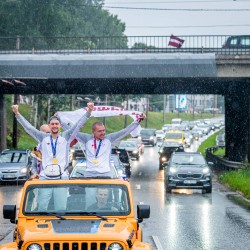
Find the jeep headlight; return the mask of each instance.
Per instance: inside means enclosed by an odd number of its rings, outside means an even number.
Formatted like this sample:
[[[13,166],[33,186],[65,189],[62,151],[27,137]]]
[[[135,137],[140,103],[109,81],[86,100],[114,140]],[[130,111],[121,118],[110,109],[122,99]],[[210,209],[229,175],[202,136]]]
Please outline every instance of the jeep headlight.
[[[41,245],[37,244],[32,244],[28,246],[27,250],[42,250],[42,249]]]
[[[27,173],[27,168],[21,168],[20,171],[20,173],[24,174]]]
[[[205,167],[207,168],[205,168],[202,170],[204,174],[210,173],[209,172],[209,168]]]
[[[136,150],[134,150],[133,153],[136,154],[139,152]]]
[[[118,243],[113,243],[109,245],[108,250],[123,250],[124,249],[122,245]]]

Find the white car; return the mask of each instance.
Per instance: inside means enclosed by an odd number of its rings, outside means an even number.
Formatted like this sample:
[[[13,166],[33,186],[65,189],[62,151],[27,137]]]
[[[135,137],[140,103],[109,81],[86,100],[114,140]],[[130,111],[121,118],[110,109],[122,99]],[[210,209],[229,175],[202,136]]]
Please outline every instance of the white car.
[[[165,134],[163,130],[156,130],[155,134],[156,134],[157,141],[163,141],[164,137],[165,139]]]

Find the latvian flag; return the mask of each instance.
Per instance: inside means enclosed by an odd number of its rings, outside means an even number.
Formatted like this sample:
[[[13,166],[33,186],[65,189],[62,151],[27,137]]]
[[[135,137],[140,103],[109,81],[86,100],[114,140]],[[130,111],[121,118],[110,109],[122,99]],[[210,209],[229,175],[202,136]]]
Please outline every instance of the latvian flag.
[[[181,48],[181,47],[184,42],[184,40],[177,37],[173,35],[170,36],[170,42],[169,40],[168,46],[172,46],[177,48]]]

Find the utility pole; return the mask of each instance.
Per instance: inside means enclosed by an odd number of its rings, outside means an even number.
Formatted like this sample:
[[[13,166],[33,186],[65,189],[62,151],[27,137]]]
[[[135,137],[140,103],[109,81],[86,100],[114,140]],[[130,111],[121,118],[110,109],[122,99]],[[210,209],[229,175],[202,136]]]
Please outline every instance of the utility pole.
[[[17,120],[14,113],[13,114],[13,126],[12,141],[12,145],[15,150],[17,147]],[[14,105],[17,105],[18,103],[18,95],[16,94],[14,94]]]
[[[163,124],[165,124],[165,116],[166,102],[166,96],[164,93],[163,98]]]
[[[128,103],[129,99],[129,95],[126,95],[126,109],[127,111],[129,106]],[[127,115],[125,115],[124,128],[126,128],[128,123],[128,119]]]
[[[106,93],[105,98],[105,106],[107,106],[108,102],[108,96]],[[106,117],[103,117],[103,123],[105,127],[106,125]]]
[[[149,109],[149,97],[147,94],[147,99],[146,112],[146,125],[145,125],[147,129],[148,127],[148,122],[149,116],[148,115],[149,111],[148,113]]]

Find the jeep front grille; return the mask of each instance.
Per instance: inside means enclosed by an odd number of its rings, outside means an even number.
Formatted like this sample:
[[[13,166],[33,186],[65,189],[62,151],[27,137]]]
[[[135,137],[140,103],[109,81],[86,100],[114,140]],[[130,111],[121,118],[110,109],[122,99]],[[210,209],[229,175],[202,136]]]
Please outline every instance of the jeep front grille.
[[[71,243],[65,242],[61,243],[44,243],[44,250],[105,250],[107,245],[106,243],[88,242],[73,242]]]
[[[189,178],[200,179],[202,176],[202,174],[187,174],[181,173],[183,174],[178,174],[177,177],[181,179],[185,179]]]

